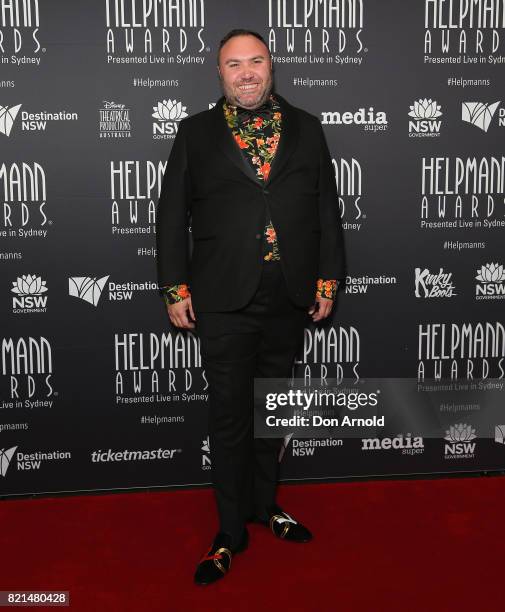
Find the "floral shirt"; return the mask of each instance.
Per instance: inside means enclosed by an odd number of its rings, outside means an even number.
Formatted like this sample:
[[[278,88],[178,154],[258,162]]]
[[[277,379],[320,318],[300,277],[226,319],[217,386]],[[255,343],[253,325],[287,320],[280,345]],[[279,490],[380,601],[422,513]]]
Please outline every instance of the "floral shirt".
[[[225,100],[223,104],[224,116],[236,142],[247,160],[256,172],[257,179],[262,182],[267,180],[272,162],[280,140],[282,119],[281,108],[272,93],[269,99],[258,111],[258,115],[252,110],[239,109]],[[262,256],[265,261],[280,261],[280,256],[275,229],[269,218],[263,232],[263,243]],[[185,284],[179,284],[161,288],[164,299],[167,304],[173,304],[190,296],[189,285]],[[316,286],[316,296],[334,299],[337,289],[337,281],[318,278]]]

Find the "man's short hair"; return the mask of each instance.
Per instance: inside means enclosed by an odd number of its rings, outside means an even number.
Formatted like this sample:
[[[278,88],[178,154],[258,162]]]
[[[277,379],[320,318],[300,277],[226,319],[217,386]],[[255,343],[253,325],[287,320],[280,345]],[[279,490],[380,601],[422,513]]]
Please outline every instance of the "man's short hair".
[[[219,65],[220,52],[225,43],[232,38],[238,36],[246,35],[250,35],[255,37],[261,41],[267,48],[270,59],[271,59],[270,51],[268,45],[262,36],[257,32],[252,30],[237,28],[228,32],[221,40],[219,44],[218,52],[217,57],[217,64]]]

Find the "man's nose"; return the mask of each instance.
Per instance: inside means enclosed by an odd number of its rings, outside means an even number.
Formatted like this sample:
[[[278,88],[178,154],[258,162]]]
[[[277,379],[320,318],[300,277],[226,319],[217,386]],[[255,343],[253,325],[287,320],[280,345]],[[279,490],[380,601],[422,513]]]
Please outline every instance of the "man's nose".
[[[255,76],[253,71],[251,69],[247,68],[245,68],[241,76],[242,76],[242,79],[247,80],[251,80]]]

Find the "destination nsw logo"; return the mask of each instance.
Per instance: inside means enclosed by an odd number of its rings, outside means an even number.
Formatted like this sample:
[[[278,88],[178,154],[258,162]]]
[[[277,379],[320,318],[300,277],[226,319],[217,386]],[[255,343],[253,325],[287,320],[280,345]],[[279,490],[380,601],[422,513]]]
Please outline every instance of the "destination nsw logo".
[[[80,299],[96,307],[99,302],[110,275],[99,278],[95,277],[69,277],[69,295]],[[132,300],[136,292],[153,291],[157,291],[158,287],[154,281],[134,282],[129,281],[121,283],[110,281],[108,283],[108,301],[128,301]]]
[[[10,468],[19,471],[37,471],[41,469],[46,462],[59,462],[71,459],[71,452],[67,451],[51,451],[17,452],[18,445],[7,449],[0,449],[0,475],[5,478]]]

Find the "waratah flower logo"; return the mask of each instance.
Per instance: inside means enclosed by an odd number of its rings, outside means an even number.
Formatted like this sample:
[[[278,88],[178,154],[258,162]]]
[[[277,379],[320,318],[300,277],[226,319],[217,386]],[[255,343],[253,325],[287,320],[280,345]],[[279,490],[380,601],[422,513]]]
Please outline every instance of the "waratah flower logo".
[[[455,442],[461,442],[470,441],[476,438],[475,429],[469,425],[460,423],[452,426],[446,431],[446,435],[444,439],[448,441]]]
[[[23,275],[13,282],[13,286],[11,291],[21,296],[32,295],[40,295],[47,291],[46,282],[42,280],[39,276],[31,275]]]
[[[181,102],[177,102],[174,98],[174,100],[163,100],[162,102],[158,102],[158,105],[153,107],[154,112],[152,115],[155,119],[161,120],[178,121],[188,116],[186,112],[186,106],[183,106]]]
[[[411,109],[408,115],[415,118],[420,120],[425,119],[432,119],[438,117],[442,115],[441,106],[437,104],[436,100],[426,99],[420,99],[414,102],[414,104],[409,108]]]
[[[497,264],[499,263],[489,263],[482,266],[477,272],[476,279],[484,283],[505,281],[505,271],[502,265]]]

